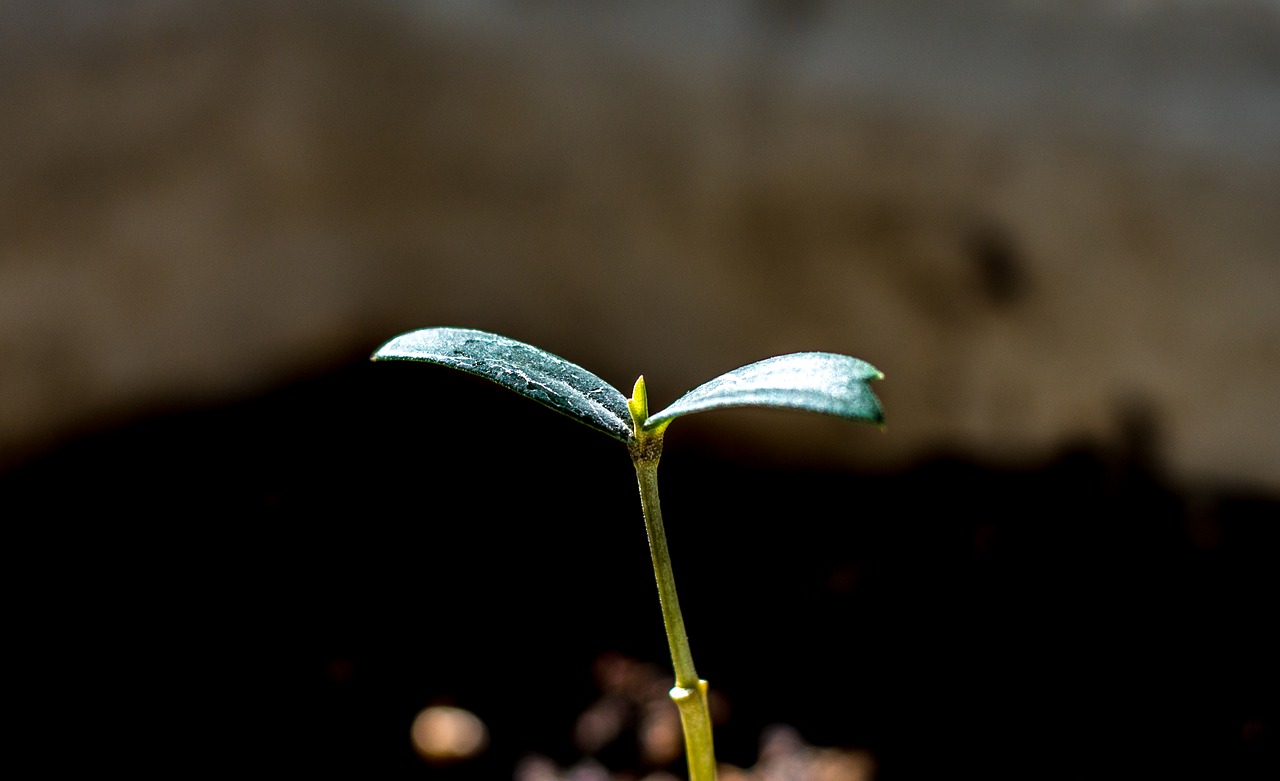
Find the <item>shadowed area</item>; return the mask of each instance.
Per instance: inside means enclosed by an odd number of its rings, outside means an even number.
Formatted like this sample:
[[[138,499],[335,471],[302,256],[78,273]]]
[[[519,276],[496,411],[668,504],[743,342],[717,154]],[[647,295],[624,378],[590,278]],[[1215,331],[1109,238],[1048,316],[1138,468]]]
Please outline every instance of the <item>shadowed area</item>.
[[[510,778],[522,758],[537,756],[566,767],[583,759],[573,728],[596,699],[590,668],[600,654],[620,652],[670,674],[630,465],[623,445],[477,378],[432,366],[361,363],[251,402],[161,418],[84,440],[0,479],[0,502],[10,509],[10,573],[15,582],[13,659],[25,736],[67,766],[126,764],[147,771],[252,765],[288,772],[343,772],[407,778]],[[1069,448],[1040,463],[1009,467],[936,457],[896,474],[876,476],[756,465],[720,452],[684,420],[669,431],[662,470],[668,533],[694,652],[720,701],[719,759],[745,769],[765,761],[758,742],[770,724],[786,724],[811,744],[869,751],[880,778],[929,778],[954,771],[994,778],[1123,777],[1137,772],[1192,779],[1233,767],[1239,778],[1263,778],[1275,762],[1276,641],[1267,624],[1276,587],[1277,504],[1245,493],[1176,490],[1131,446]],[[415,716],[432,704],[465,707],[487,727],[488,749],[470,761],[427,765],[409,740]],[[653,771],[637,743],[620,738],[592,751],[611,767]],[[89,726],[71,716],[91,704],[100,717]]]

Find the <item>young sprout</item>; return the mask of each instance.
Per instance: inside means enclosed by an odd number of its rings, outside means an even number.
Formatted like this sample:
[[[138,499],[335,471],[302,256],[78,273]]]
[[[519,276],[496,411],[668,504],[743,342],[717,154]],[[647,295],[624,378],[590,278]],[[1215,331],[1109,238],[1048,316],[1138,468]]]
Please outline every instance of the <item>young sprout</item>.
[[[818,352],[795,353],[771,358],[732,370],[686,393],[669,407],[651,415],[643,375],[636,381],[630,398],[587,370],[539,348],[492,333],[460,328],[428,328],[405,333],[387,342],[374,353],[373,361],[397,360],[418,361],[446,366],[483,377],[603,432],[626,445],[635,467],[662,612],[675,674],[675,685],[669,693],[679,709],[685,740],[690,781],[715,781],[716,773],[706,683],[695,670],[676,592],[659,503],[657,472],[665,430],[677,417],[707,410],[730,407],[767,407],[805,410],[878,425],[884,421],[880,404],[868,384],[884,375],[865,361],[842,355]]]

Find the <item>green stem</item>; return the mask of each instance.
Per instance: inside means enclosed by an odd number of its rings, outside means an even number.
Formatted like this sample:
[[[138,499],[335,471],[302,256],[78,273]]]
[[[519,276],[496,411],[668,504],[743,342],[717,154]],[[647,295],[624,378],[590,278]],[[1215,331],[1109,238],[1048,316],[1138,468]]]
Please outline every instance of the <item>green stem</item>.
[[[699,678],[695,670],[676,590],[662,517],[657,480],[657,471],[662,449],[663,427],[653,431],[644,431],[642,423],[648,416],[647,395],[642,376],[638,381],[629,405],[634,419],[637,439],[630,449],[638,480],[642,506],[663,617],[675,674],[675,685],[669,694],[679,709],[685,741],[690,781],[716,781],[716,771],[706,681]]]
[[[636,460],[635,464],[646,525],[662,611],[675,673],[675,686],[683,688],[693,688],[699,679],[694,666],[676,590],[664,528],[657,486],[657,462]]]

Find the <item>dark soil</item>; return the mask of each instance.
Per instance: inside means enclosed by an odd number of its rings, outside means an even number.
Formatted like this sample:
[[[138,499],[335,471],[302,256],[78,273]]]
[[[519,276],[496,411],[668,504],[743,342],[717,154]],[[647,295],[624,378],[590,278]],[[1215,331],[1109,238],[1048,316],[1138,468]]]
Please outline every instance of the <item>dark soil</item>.
[[[418,367],[362,364],[254,400],[219,409],[170,414],[91,434],[0,476],[6,531],[10,708],[23,726],[10,742],[51,770],[120,768],[135,775],[181,777],[204,768],[366,778],[510,779],[517,760],[534,752],[571,764],[573,721],[597,696],[591,665],[607,652],[664,665],[666,651],[630,463],[619,444],[473,378]],[[1275,778],[1277,767],[1277,613],[1280,507],[1270,498],[1170,485],[1141,457],[1086,444],[1039,464],[1003,469],[942,456],[892,475],[802,472],[746,458],[726,459],[711,443],[682,439],[672,434],[662,472],[668,532],[696,660],[730,709],[716,736],[721,760],[748,767],[768,724],[791,724],[811,743],[871,751],[881,779]],[[479,715],[490,731],[490,748],[480,759],[441,769],[421,762],[407,739],[414,714],[433,702],[457,704]],[[600,759],[641,770],[634,751],[614,745]]]

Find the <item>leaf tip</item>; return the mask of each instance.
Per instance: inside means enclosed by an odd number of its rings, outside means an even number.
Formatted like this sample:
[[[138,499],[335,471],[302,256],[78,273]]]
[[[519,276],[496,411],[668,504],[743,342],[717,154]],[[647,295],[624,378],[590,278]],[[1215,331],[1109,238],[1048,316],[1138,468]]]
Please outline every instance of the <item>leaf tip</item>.
[[[401,340],[412,332],[398,335],[386,341],[382,344],[370,355],[370,362],[377,362],[401,359],[405,357],[402,352],[395,347],[403,343]]]

